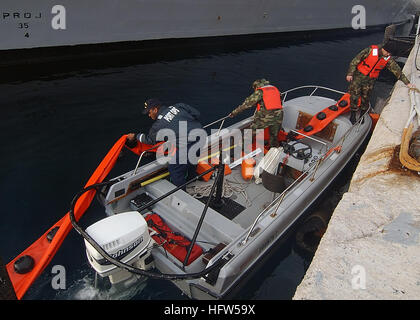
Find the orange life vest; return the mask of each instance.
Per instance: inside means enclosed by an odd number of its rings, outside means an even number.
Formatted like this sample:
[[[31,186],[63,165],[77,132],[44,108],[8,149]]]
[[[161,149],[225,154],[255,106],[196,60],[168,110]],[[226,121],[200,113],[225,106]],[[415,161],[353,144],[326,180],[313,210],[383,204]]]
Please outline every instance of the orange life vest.
[[[191,242],[187,239],[181,235],[172,231],[168,225],[162,220],[160,216],[154,213],[155,214],[147,215],[145,218],[149,227],[155,230],[158,233],[152,236],[152,237],[158,244],[163,246],[164,249],[177,258],[180,262],[184,262]],[[199,257],[203,254],[203,249],[199,245],[195,244],[194,245],[186,265],[188,265]]]
[[[368,57],[362,61],[358,64],[357,69],[363,74],[370,77],[371,78],[378,78],[380,72],[387,64],[391,56],[387,57],[383,57],[379,58],[379,50],[377,46],[373,45],[371,47],[371,51]]]
[[[263,94],[263,97],[264,105],[267,110],[271,110],[282,109],[281,96],[279,90],[275,87],[271,85],[260,87],[256,89],[261,90],[262,90]],[[258,102],[257,107],[258,112],[261,108],[261,106]]]

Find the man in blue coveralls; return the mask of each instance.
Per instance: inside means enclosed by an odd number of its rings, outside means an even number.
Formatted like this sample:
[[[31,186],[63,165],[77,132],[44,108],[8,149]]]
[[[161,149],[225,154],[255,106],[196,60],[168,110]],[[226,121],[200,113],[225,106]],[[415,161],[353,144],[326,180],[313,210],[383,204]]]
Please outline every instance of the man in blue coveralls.
[[[175,143],[176,151],[173,159],[169,163],[168,168],[172,183],[179,186],[186,182],[188,176],[193,174],[196,163],[192,163],[188,156],[188,152],[190,148],[196,141],[189,141],[188,137],[191,131],[195,129],[202,129],[202,125],[198,120],[201,113],[194,108],[184,103],[177,103],[168,107],[163,105],[159,99],[148,99],[144,105],[143,114],[147,114],[151,119],[155,121],[147,134],[141,133],[137,134],[131,133],[127,135],[127,139],[132,142],[136,139],[142,143],[154,145],[162,140],[162,136],[168,137],[163,129],[170,129],[176,139]]]

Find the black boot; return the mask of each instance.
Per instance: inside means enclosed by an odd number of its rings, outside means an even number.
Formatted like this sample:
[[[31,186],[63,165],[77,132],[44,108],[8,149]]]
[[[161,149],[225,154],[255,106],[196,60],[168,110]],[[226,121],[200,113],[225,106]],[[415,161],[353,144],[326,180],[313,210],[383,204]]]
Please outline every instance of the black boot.
[[[356,122],[356,113],[355,111],[351,111],[350,118],[351,123],[354,125]]]
[[[360,113],[359,120],[361,120],[360,122],[363,126],[364,122],[364,115],[369,113],[367,113],[367,110],[360,110]]]

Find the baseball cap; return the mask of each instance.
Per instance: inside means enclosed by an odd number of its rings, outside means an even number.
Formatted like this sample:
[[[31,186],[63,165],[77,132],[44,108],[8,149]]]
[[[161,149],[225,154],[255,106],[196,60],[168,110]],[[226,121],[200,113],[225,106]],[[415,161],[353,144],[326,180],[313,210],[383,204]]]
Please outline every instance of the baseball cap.
[[[396,55],[395,54],[397,50],[397,47],[395,42],[389,40],[383,45],[383,49],[384,49],[392,55]]]
[[[144,114],[148,114],[149,110],[156,107],[159,108],[162,104],[160,100],[155,98],[151,98],[151,99],[146,100],[144,104],[144,108],[142,112]]]

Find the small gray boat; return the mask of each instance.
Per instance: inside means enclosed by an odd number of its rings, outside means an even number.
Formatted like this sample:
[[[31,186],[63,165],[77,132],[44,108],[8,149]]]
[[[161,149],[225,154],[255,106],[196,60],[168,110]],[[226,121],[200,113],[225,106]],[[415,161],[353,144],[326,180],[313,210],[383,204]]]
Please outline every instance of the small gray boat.
[[[168,178],[167,165],[156,160],[141,166],[137,165],[133,170],[110,180],[99,189],[99,198],[105,209],[106,217],[83,230],[76,222],[73,215],[72,224],[85,239],[87,257],[90,264],[99,276],[110,281],[112,285],[122,290],[147,278],[164,279],[171,281],[192,299],[220,299],[228,296],[257,264],[262,257],[279,241],[329,185],[347,164],[369,134],[372,124],[371,118],[367,112],[353,126],[349,119],[349,113],[341,112],[341,108],[348,108],[348,100],[343,99],[346,93],[319,86],[302,86],[282,93],[284,113],[283,129],[286,133],[295,132],[295,139],[286,139],[279,148],[271,148],[264,156],[263,148],[255,146],[247,151],[241,144],[242,139],[237,139],[252,122],[252,116],[223,129],[223,122],[218,126],[219,130],[208,136],[204,148],[215,150],[220,164],[203,171],[198,177],[191,180],[185,191],[172,184]],[[243,171],[246,158],[256,160],[252,178],[244,178]],[[307,123],[316,118],[321,122],[325,120],[329,123],[316,133],[310,134],[314,127]],[[233,156],[232,150],[238,147],[243,151],[238,159]],[[341,113],[328,120],[327,109]],[[268,162],[274,163],[274,170],[268,169]]]

